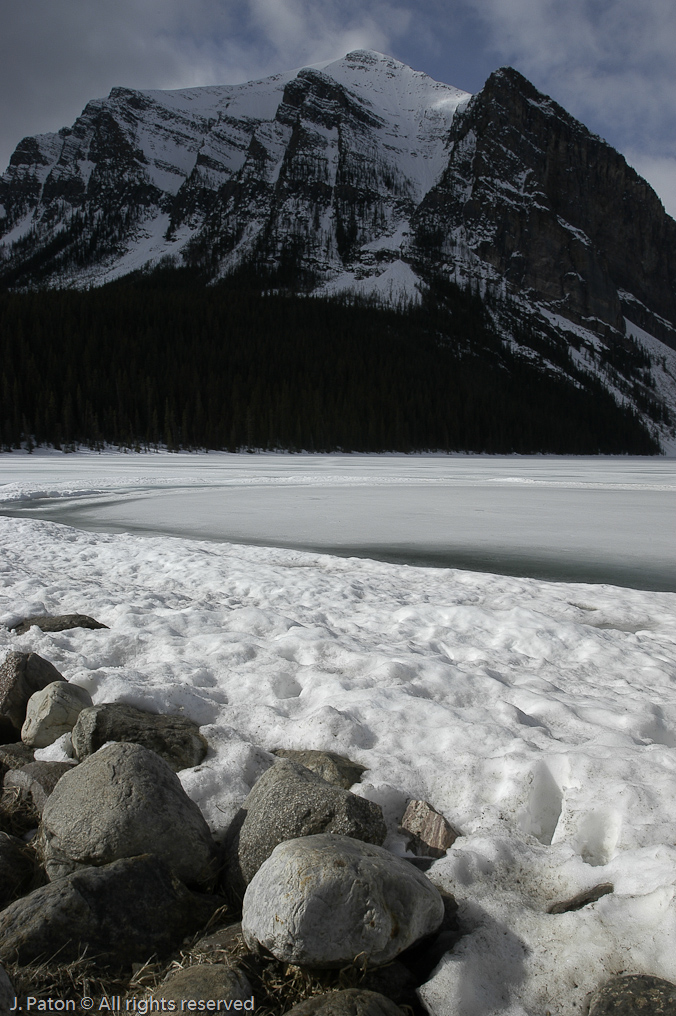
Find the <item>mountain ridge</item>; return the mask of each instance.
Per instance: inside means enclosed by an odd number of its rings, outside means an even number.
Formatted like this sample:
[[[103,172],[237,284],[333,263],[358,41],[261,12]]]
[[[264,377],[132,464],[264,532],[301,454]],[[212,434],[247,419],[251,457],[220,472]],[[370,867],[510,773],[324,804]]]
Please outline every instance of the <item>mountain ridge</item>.
[[[259,274],[261,287],[327,295],[349,292],[387,304],[419,302],[436,278],[480,292],[489,302],[493,326],[503,341],[541,363],[542,370],[574,375],[571,363],[600,379],[619,404],[635,408],[665,449],[676,445],[676,226],[651,189],[615,150],[510,67],[496,70],[475,96],[432,79],[383,54],[358,49],[339,60],[238,85],[155,91],[114,88],[106,99],[90,101],[72,127],[21,141],[0,181],[0,284],[7,289],[90,287],[162,264],[188,267],[209,284],[243,270]]]

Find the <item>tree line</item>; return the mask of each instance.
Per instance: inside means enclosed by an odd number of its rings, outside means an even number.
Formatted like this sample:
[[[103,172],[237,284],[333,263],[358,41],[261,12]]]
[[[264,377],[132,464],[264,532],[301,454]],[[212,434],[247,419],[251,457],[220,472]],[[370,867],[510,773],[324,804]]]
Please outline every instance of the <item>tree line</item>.
[[[191,449],[273,449],[321,451],[446,451],[592,454],[599,453],[656,454],[660,448],[635,413],[618,406],[602,385],[588,374],[570,379],[514,353],[495,332],[480,298],[447,283],[433,287],[422,305],[394,310],[343,299],[322,299],[263,292],[244,277],[206,288],[179,271],[166,270],[86,291],[46,291],[0,294],[0,444],[4,450],[44,444],[64,449],[105,447]]]

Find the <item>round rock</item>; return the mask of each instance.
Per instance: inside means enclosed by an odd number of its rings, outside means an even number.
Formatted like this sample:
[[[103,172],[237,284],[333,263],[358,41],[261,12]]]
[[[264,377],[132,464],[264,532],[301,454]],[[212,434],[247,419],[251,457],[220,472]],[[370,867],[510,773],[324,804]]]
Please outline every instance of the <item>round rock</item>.
[[[153,752],[139,745],[128,743],[116,743],[104,747],[62,776],[44,807],[38,843],[50,881],[61,877],[84,866],[107,864],[118,859],[148,853],[158,855],[185,884],[212,884],[215,864],[215,846],[208,827],[198,807],[186,794],[178,778],[166,762]]]
[[[14,729],[18,735],[25,721],[27,704],[32,695],[52,682],[65,680],[52,664],[35,653],[10,652],[0,667],[0,719],[3,719],[4,737]]]
[[[157,857],[149,855],[119,860],[103,867],[89,867],[41,887],[11,904],[0,915],[0,959],[4,962],[17,962],[22,966],[58,955],[58,962],[68,961],[81,955],[84,946],[102,962],[128,965],[135,962],[145,963],[153,953],[163,956],[174,950],[187,935],[191,935],[207,922],[222,903],[222,898],[189,891]]]
[[[65,733],[69,733],[77,721],[79,714],[83,709],[92,705],[92,698],[86,690],[74,684],[62,681],[52,683],[32,695],[27,704],[26,717],[21,732],[22,742],[34,748],[43,748],[52,744]]]
[[[253,878],[244,895],[242,926],[245,942],[252,948],[261,945],[281,961],[318,968],[344,967],[360,956],[373,966],[386,964],[422,937],[436,931],[445,916],[441,895],[421,871],[380,847],[342,836],[322,834],[288,841],[279,845]]]
[[[628,975],[614,978],[607,982],[593,995],[590,1005],[589,1016],[676,1016],[676,984],[651,975]]]
[[[178,1002],[185,1000],[193,1000],[197,1001],[213,999],[228,1001],[249,1002],[247,1009],[254,1010],[253,990],[247,978],[236,968],[223,964],[198,964],[178,971],[155,989],[152,996],[153,999]]]
[[[327,832],[379,844],[386,838],[386,828],[380,806],[326,781],[302,765],[282,759],[265,772],[255,784],[242,807],[243,820],[228,847],[228,888],[240,898],[251,879],[279,842]]]

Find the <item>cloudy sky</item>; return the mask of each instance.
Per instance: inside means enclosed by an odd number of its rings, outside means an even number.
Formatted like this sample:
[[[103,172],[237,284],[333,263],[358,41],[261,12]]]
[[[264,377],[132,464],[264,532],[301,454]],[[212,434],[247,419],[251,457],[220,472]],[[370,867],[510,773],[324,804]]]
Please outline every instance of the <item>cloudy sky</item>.
[[[168,88],[217,83],[232,83],[341,56],[355,47],[383,51],[440,80],[475,92],[494,68],[509,63],[617,148],[653,184],[670,214],[676,216],[676,23],[673,0],[475,0],[257,0],[0,0],[0,163],[3,169],[21,137],[70,125],[89,99],[106,95],[113,86]]]

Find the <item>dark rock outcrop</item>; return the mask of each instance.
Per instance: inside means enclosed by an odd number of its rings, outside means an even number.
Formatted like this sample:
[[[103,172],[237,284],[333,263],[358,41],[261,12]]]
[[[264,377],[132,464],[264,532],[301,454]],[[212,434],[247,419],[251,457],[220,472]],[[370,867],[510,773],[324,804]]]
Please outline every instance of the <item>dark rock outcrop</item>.
[[[503,68],[490,75],[485,85],[454,120],[451,130],[449,163],[438,183],[428,192],[414,216],[416,251],[431,265],[458,260],[469,277],[473,274],[471,259],[488,267],[516,293],[525,293],[569,319],[597,330],[600,322],[624,333],[623,312],[636,321],[636,309],[644,307],[640,324],[676,349],[676,222],[666,215],[657,195],[611,146],[595,135],[513,69]]]

